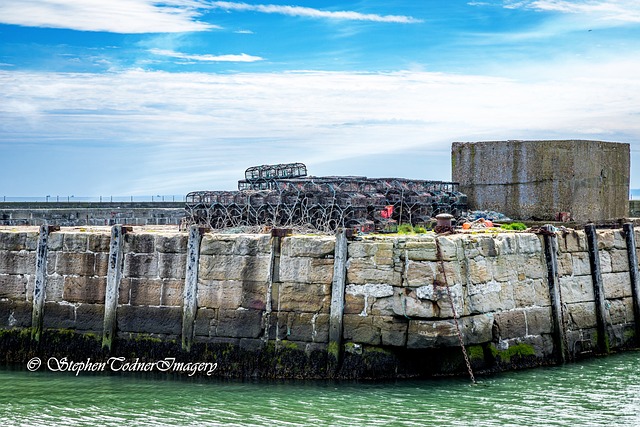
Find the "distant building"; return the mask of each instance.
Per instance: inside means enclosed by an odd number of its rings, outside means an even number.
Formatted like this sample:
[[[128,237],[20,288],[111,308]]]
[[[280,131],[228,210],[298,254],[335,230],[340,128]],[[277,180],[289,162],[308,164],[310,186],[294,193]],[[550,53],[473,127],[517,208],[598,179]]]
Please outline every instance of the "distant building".
[[[460,183],[460,191],[467,194],[469,209],[487,209],[501,212],[515,219],[530,219],[553,220],[559,212],[569,213],[572,219],[578,221],[595,221],[627,217],[629,212],[630,145],[626,143],[578,140],[519,141],[454,142],[452,146],[452,180]]]

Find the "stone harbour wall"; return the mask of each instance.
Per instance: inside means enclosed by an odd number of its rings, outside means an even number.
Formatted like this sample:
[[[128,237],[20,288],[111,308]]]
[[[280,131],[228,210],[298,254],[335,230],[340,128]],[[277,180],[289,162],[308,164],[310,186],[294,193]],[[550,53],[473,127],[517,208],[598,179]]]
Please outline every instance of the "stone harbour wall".
[[[130,202],[116,203],[106,202],[102,203],[46,202],[0,202],[0,226],[39,226],[45,224],[54,224],[67,227],[74,226],[99,226],[120,224],[137,225],[180,225],[185,215],[184,204],[173,202]]]
[[[637,234],[629,223],[626,230],[549,231],[545,234],[517,233],[426,235],[373,235],[348,239],[345,246],[335,244],[345,233],[334,236],[247,234],[215,234],[193,227],[187,232],[155,231],[118,226],[86,230],[42,228],[0,229],[0,361],[25,362],[29,357],[69,352],[101,358],[120,353],[148,359],[162,355],[219,362],[218,375],[233,376],[316,378],[390,378],[467,372],[459,340],[464,344],[472,369],[487,372],[561,362],[638,345]]]

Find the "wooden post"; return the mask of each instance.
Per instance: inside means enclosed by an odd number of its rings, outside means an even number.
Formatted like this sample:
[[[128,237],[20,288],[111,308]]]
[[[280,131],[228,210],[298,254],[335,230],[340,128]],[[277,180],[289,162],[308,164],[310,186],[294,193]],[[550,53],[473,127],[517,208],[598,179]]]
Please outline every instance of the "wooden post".
[[[556,351],[556,361],[561,364],[565,363],[567,358],[566,355],[568,349],[565,347],[566,339],[562,311],[559,280],[558,275],[557,248],[557,237],[553,230],[553,226],[547,225],[542,227],[544,234],[544,246],[548,277],[547,275],[551,304],[553,327],[554,325],[553,337],[554,347]]]
[[[199,262],[200,247],[202,236],[204,229],[194,225],[190,225],[187,249],[187,260],[183,298],[182,342],[182,349],[189,352],[192,344],[194,331],[194,325],[197,312],[197,289]]]
[[[271,229],[271,242],[270,259],[269,276],[267,286],[267,290],[265,298],[265,309],[262,320],[264,328],[263,337],[264,344],[268,342],[270,337],[270,324],[271,314],[273,310],[273,287],[274,283],[279,282],[280,263],[281,253],[282,238],[292,234],[292,229],[277,228]],[[279,329],[278,326],[279,322],[276,322],[276,332],[275,337],[277,346],[278,342]]]
[[[329,333],[329,348],[330,356],[333,355],[336,360],[337,366],[339,366],[341,350],[343,327],[343,316],[345,295],[347,254],[348,250],[346,229],[339,229],[336,235],[334,258],[334,267],[330,310]]]
[[[640,345],[640,287],[638,271],[638,259],[636,249],[636,244],[633,223],[625,223],[623,226],[627,249],[629,265],[630,281],[633,301],[633,305],[635,329],[635,334],[636,342]]]
[[[36,253],[36,264],[35,281],[33,293],[32,322],[32,330],[31,335],[32,339],[38,342],[41,336],[43,327],[44,304],[46,295],[47,269],[48,238],[51,231],[59,230],[59,227],[52,227],[45,224],[40,227],[39,236]]]
[[[603,284],[601,272],[600,261],[598,246],[596,229],[594,224],[588,224],[584,227],[587,239],[589,256],[594,293],[595,306],[596,310],[597,346],[599,353],[609,353],[609,349],[606,325],[606,309]]]
[[[111,228],[110,248],[108,261],[107,282],[105,294],[105,300],[102,347],[111,350],[112,343],[116,332],[117,323],[116,322],[116,314],[119,295],[119,288],[122,274],[124,234],[129,230],[125,227],[123,229],[122,225],[116,225]]]

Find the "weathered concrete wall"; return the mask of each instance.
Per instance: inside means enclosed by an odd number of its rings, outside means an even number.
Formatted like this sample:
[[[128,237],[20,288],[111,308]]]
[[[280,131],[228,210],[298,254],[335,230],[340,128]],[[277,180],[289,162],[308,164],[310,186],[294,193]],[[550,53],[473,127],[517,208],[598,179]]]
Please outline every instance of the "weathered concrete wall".
[[[454,142],[452,146],[452,180],[460,183],[460,190],[468,195],[468,201],[470,209],[489,209],[502,212],[515,219],[534,219],[553,220],[557,212],[570,212],[573,219],[579,221],[594,221],[621,218],[628,216],[628,205],[630,162],[629,144],[594,141],[569,140],[565,141],[496,141],[469,143]]]
[[[223,357],[230,348],[252,353],[255,361],[228,375],[288,376],[387,377],[456,371],[462,368],[455,316],[476,369],[508,369],[516,362],[528,365],[557,361],[547,262],[541,236],[528,233],[366,237],[348,242],[341,349],[330,348],[329,333],[335,237],[298,235],[282,238],[276,249],[271,235],[203,234],[197,268],[197,309],[193,330],[193,341],[205,346],[206,357]],[[116,343],[149,336],[164,342],[179,342],[183,326],[185,273],[187,269],[187,233],[152,233],[137,229],[124,235],[122,274],[118,294]],[[53,231],[49,234],[44,315],[44,330],[70,329],[80,333],[102,334],[110,241],[109,229],[90,232]],[[565,332],[568,359],[595,352],[598,343],[592,270],[584,231],[555,234],[562,311],[559,315]],[[19,330],[32,326],[32,306],[38,232],[34,230],[4,230],[0,231],[0,330]],[[598,231],[600,261],[606,305],[605,319],[608,349],[629,347],[635,343],[634,295],[631,287],[625,237],[619,229]],[[300,358],[290,360],[306,367],[294,374],[282,367],[281,356],[269,363],[264,358],[274,347],[298,350]],[[308,358],[320,351],[325,356],[312,364]],[[278,366],[271,371],[263,365],[273,362]]]
[[[50,224],[64,226],[94,226],[119,224],[140,225],[161,225],[180,224],[185,215],[183,204],[166,202],[146,203],[70,203],[41,202],[37,203],[0,203],[0,225],[17,226]]]

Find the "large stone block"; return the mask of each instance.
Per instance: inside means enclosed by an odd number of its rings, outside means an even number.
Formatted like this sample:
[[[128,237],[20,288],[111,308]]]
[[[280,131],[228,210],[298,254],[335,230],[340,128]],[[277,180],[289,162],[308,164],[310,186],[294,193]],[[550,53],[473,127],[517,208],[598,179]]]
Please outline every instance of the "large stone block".
[[[68,275],[91,276],[95,275],[95,254],[88,252],[56,252],[55,272],[60,275]],[[51,272],[51,265],[48,266],[49,272]]]
[[[124,259],[124,276],[134,278],[158,278],[158,253],[126,253]]]
[[[284,311],[307,312],[329,312],[330,306],[330,294],[331,296],[330,286],[322,284],[312,283],[290,282],[281,282],[274,285],[272,293],[272,308]]]
[[[160,304],[164,306],[182,306],[183,302],[183,295],[184,281],[171,279],[161,279],[162,285],[162,291],[161,300]]]
[[[587,252],[573,252],[572,255],[572,268],[573,274],[577,276],[580,275],[591,275],[591,270],[589,256]]]
[[[437,237],[436,240],[440,250],[440,256],[439,260],[446,261],[454,261],[463,259],[464,255],[464,251],[461,242],[460,238],[452,236],[450,237]]]
[[[158,253],[158,273],[160,278],[180,279],[184,280],[186,271],[186,253]]]
[[[380,328],[374,324],[374,316],[363,316],[351,314],[345,314],[343,317],[343,337],[344,341],[350,341],[356,343],[374,345],[380,345],[381,341],[381,337]]]
[[[25,295],[27,290],[28,277],[24,275],[20,275],[0,274],[0,298],[17,299],[22,300],[27,299]]]
[[[421,261],[413,261],[409,260],[407,261],[405,281],[404,285],[414,287],[429,285],[433,284],[436,277],[437,265],[435,262]]]
[[[485,257],[478,257],[475,259],[468,259],[468,269],[469,279],[473,284],[477,284],[486,283],[492,280],[493,276],[490,270],[490,267]]]
[[[233,254],[241,256],[266,256],[270,254],[271,250],[271,236],[267,234],[259,235],[255,235],[239,235],[234,240],[234,244],[232,250]]]
[[[452,262],[438,262],[436,268],[436,277],[434,283],[435,284],[443,286],[451,286],[454,284],[458,284],[463,282],[463,274],[462,267],[460,263],[456,261]]]
[[[197,302],[199,307],[216,308],[228,309],[235,310],[241,306],[243,295],[243,283],[240,281],[220,281],[200,280],[198,284],[197,293]]]
[[[130,301],[131,305],[144,306],[159,306],[161,302],[162,281],[159,279],[146,279],[132,278],[130,282]]]
[[[92,252],[103,253],[108,254],[110,249],[110,233],[103,233],[93,232],[88,235],[88,251]]]
[[[613,273],[620,272],[628,272],[629,270],[628,254],[626,250],[613,249],[608,253],[610,254],[612,271]]]
[[[200,249],[200,255],[229,255],[233,254],[234,240],[233,236],[216,234],[205,234],[202,239]]]
[[[632,294],[630,282],[630,277],[628,272],[623,272],[621,273],[607,273],[602,275],[605,298],[612,299],[617,298],[630,297]]]
[[[75,314],[76,306],[69,304],[61,304],[57,302],[46,302],[43,309],[43,328],[66,329],[75,329],[76,325],[76,316]]]
[[[216,336],[232,337],[237,338],[258,338],[263,333],[262,318],[262,312],[258,310],[253,310],[241,308],[234,310],[220,309],[218,312],[218,323],[216,329]]]
[[[155,242],[156,236],[153,234],[126,233],[124,241],[124,251],[127,253],[143,254],[146,253],[155,253]]]
[[[526,309],[524,312],[526,324],[525,336],[534,335],[550,334],[553,329],[551,318],[551,306],[547,307],[534,307]]]
[[[591,276],[570,276],[568,277],[561,277],[559,280],[560,290],[563,302],[568,304],[589,301],[594,301],[594,295],[593,284]]]
[[[64,237],[65,233],[61,232],[51,232],[48,239],[47,246],[49,251],[62,251],[63,247]]]
[[[516,307],[528,307],[535,306],[544,307],[550,305],[550,297],[547,282],[541,279],[526,279],[521,281],[512,282],[513,292]]]
[[[347,261],[347,272],[346,279],[348,283],[359,284],[375,283],[384,284],[390,284],[396,286],[401,286],[401,273],[388,266],[381,266],[377,267],[373,264],[362,259],[352,258]]]
[[[498,330],[499,338],[504,339],[520,337],[527,335],[527,322],[526,315],[524,310],[513,310],[511,311],[496,313],[494,317]]]
[[[170,254],[168,253],[186,253],[187,249],[188,235],[184,233],[179,234],[161,235],[155,235],[155,248],[157,252]]]
[[[23,250],[36,250],[39,232],[26,232],[4,231],[0,233],[0,251],[13,251],[15,252]]]
[[[567,304],[565,311],[566,318],[569,322],[569,327],[574,330],[583,329],[594,328],[596,325],[595,302],[591,301],[586,302],[582,302]]]
[[[297,257],[292,257],[284,256],[280,258],[279,280],[283,282],[290,282],[294,281],[301,282],[314,283],[331,284],[333,277],[333,259],[324,259]]]
[[[18,252],[10,251],[0,251],[0,274],[34,274],[36,266],[36,254],[32,251],[22,250]]]
[[[335,246],[335,237],[323,236],[314,236],[297,235],[283,239],[281,251],[282,255],[289,257],[330,258],[328,257],[333,257]]]
[[[62,249],[65,252],[85,252],[88,248],[88,244],[89,234],[84,232],[65,232],[64,235]]]
[[[182,326],[182,309],[179,307],[161,307],[139,306],[129,306],[126,305],[118,307],[117,316],[117,326],[119,331],[124,332],[136,333],[157,334],[180,335]]]
[[[494,280],[500,282],[504,282],[516,280],[518,279],[518,261],[515,256],[505,255],[491,258],[487,258]]]
[[[260,281],[266,282],[268,280],[270,271],[270,256],[247,256],[225,255],[200,255],[199,277],[205,280],[237,280]]]
[[[539,255],[542,251],[542,246],[541,239],[536,234],[528,233],[519,233],[515,235],[518,242],[519,254],[534,254]]]
[[[72,302],[94,304],[105,303],[106,278],[98,277],[74,276],[66,276],[64,279],[64,285],[62,297],[65,301]]]
[[[509,282],[497,282],[494,281],[483,284],[472,285],[472,284],[467,285],[467,294],[466,305],[468,312],[472,314],[479,313],[486,313],[509,310],[515,308],[515,304],[513,288]]]
[[[407,348],[425,348],[459,346],[459,340],[454,320],[410,320],[408,329]],[[482,315],[464,317],[458,320],[464,344],[469,345],[478,344],[491,341],[492,337],[493,315],[484,314]]]
[[[84,303],[77,305],[75,313],[76,319],[75,326],[76,330],[85,331],[102,332],[104,319],[104,300],[101,304],[88,304]]]
[[[380,329],[381,343],[384,346],[390,346],[403,347],[406,345],[408,325],[408,319],[404,319],[391,316],[375,316],[373,322],[373,326]]]
[[[407,241],[404,245],[404,253],[409,260],[414,261],[438,261],[435,237],[434,237],[424,239]]]

